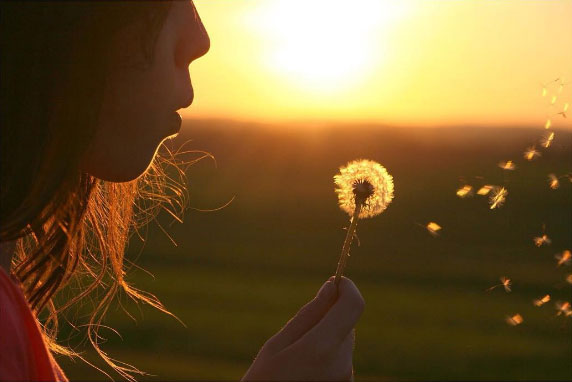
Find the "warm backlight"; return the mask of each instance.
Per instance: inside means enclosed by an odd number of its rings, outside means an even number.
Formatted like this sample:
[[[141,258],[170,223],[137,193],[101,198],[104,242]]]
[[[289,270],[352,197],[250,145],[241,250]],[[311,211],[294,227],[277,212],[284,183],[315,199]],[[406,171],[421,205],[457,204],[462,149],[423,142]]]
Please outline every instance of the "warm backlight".
[[[336,0],[315,0],[311,1],[291,0],[280,0],[263,3],[253,15],[252,25],[266,41],[269,48],[265,55],[266,65],[274,74],[281,77],[292,85],[314,91],[341,91],[346,87],[359,82],[382,64],[386,46],[384,42],[385,33],[406,11],[405,5],[397,1],[375,0],[355,0],[351,2]]]

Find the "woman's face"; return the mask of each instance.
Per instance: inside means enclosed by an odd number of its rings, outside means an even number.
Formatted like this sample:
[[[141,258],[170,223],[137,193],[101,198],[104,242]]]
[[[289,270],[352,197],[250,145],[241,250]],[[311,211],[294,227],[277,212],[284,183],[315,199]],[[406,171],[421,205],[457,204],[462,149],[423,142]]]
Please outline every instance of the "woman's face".
[[[191,0],[174,1],[157,39],[153,63],[147,68],[114,67],[109,75],[97,130],[93,143],[83,159],[82,170],[100,179],[117,182],[133,180],[146,171],[160,144],[165,138],[177,135],[181,122],[176,110],[190,106],[194,97],[189,71],[189,63],[207,53],[210,46],[209,37]],[[118,37],[113,55],[114,63],[132,59],[130,55],[143,55],[138,38],[131,30],[125,30]]]

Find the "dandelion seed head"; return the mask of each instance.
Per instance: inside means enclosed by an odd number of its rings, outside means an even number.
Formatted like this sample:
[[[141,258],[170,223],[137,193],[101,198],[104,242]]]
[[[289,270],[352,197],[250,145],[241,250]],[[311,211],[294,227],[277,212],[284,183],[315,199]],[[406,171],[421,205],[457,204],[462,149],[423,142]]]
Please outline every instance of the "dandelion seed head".
[[[536,147],[529,147],[524,153],[524,158],[530,161],[542,155],[541,154],[541,153],[534,148]]]
[[[442,227],[441,226],[434,222],[430,222],[426,225],[426,229],[434,236],[437,236]]]
[[[543,305],[551,300],[551,298],[549,294],[547,294],[541,298],[533,300],[533,304],[538,307],[542,306]]]
[[[394,195],[394,186],[392,177],[383,166],[376,162],[369,160],[362,159],[349,162],[347,165],[340,168],[340,173],[334,176],[334,182],[336,186],[335,192],[337,192],[340,208],[351,216],[353,215],[357,202],[363,204],[358,218],[365,218],[373,217],[384,211],[392,200]]]
[[[490,209],[492,209],[497,208],[503,205],[506,200],[506,196],[508,195],[508,191],[504,187],[500,187],[493,191],[493,194],[489,197]]]
[[[473,187],[469,185],[465,185],[456,191],[456,195],[461,198],[466,198],[464,197],[472,196],[472,193]]]
[[[485,196],[495,187],[491,185],[484,185],[484,186],[480,188],[477,192],[478,195]]]
[[[509,160],[505,162],[499,162],[498,166],[503,169],[506,170],[515,170],[516,167],[513,161]]]
[[[523,321],[523,317],[519,314],[518,313],[512,316],[507,316],[505,320],[508,324],[512,326],[516,326],[522,323]]]
[[[559,181],[555,174],[550,174],[548,175],[550,188],[554,190],[559,188]]]

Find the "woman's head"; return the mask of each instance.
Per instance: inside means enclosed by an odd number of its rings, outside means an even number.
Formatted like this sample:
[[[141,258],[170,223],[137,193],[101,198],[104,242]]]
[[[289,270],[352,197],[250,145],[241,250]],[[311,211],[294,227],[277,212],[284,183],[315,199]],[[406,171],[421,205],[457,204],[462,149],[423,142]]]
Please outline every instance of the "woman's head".
[[[162,28],[156,38],[155,53],[151,62],[142,68],[139,64],[144,59],[143,51],[133,44],[146,26],[142,22],[122,30],[112,47],[111,60],[114,64],[109,69],[97,130],[93,142],[82,163],[83,170],[101,179],[113,181],[127,181],[138,177],[148,166],[160,142],[179,131],[181,119],[175,111],[189,106],[193,100],[193,90],[189,73],[189,63],[208,52],[210,44],[209,38],[191,1],[174,1]]]
[[[49,320],[56,322],[59,309],[52,302],[52,296],[75,277],[82,277],[80,285],[86,285],[86,277],[93,282],[71,301],[63,302],[65,307],[103,285],[107,286],[102,303],[97,305],[87,330],[91,341],[98,350],[97,327],[117,289],[162,309],[159,301],[132,288],[124,281],[123,255],[130,228],[147,221],[157,211],[156,202],[167,201],[166,189],[179,186],[166,183],[156,152],[161,142],[177,132],[173,111],[191,105],[193,94],[188,69],[190,62],[205,53],[209,47],[208,37],[190,0],[122,1],[2,1],[0,7],[0,52],[1,56],[0,109],[0,243],[18,239],[17,253],[12,264],[13,271],[23,285],[28,301],[38,313],[46,306],[52,313]],[[138,220],[135,199],[147,195],[153,200],[142,203],[143,221]],[[101,352],[105,360],[126,376],[135,370],[121,368]],[[174,194],[183,195],[181,190],[175,189]]]

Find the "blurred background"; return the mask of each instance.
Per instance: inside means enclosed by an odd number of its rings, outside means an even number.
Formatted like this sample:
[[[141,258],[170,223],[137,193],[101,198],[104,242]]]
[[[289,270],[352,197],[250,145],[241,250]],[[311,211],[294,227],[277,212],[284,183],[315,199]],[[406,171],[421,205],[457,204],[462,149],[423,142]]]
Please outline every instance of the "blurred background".
[[[238,380],[243,376],[261,346],[306,303],[335,271],[349,219],[338,207],[332,179],[342,164],[363,157],[380,162],[395,179],[395,198],[383,215],[358,222],[359,247],[354,240],[346,274],[357,284],[367,304],[357,327],[354,366],[357,380],[572,380],[572,319],[557,311],[557,303],[572,300],[571,265],[558,265],[555,256],[572,248],[572,130],[569,105],[572,100],[572,1],[361,1],[198,0],[194,1],[212,40],[211,52],[190,66],[196,97],[193,106],[185,111],[182,132],[165,145],[210,152],[216,160],[205,158],[187,169],[190,203],[181,225],[165,212],[149,225],[144,246],[135,235],[126,256],[143,269],[132,267],[126,278],[139,288],[155,294],[185,325],[151,308],[120,299],[133,320],[116,304],[104,322],[122,335],[102,328],[107,354],[150,373],[140,380]],[[468,184],[474,192],[484,185],[504,186],[509,191],[504,205],[491,210],[488,196],[459,197],[456,191]],[[103,375],[81,362],[58,359],[70,379],[106,379]],[[504,276],[512,279],[512,293],[501,287],[485,292]],[[546,233],[552,243],[537,247],[533,239]],[[443,227],[435,236],[426,229],[429,221]],[[520,314],[523,322],[513,327],[505,319]],[[532,303],[548,293],[552,299],[540,307]],[[501,169],[499,163],[511,160],[515,170]],[[87,351],[84,356],[101,367],[97,357]],[[526,159],[525,151],[536,150],[541,155]],[[549,173],[557,178],[559,187],[551,187]],[[74,332],[67,326],[61,338]]]

